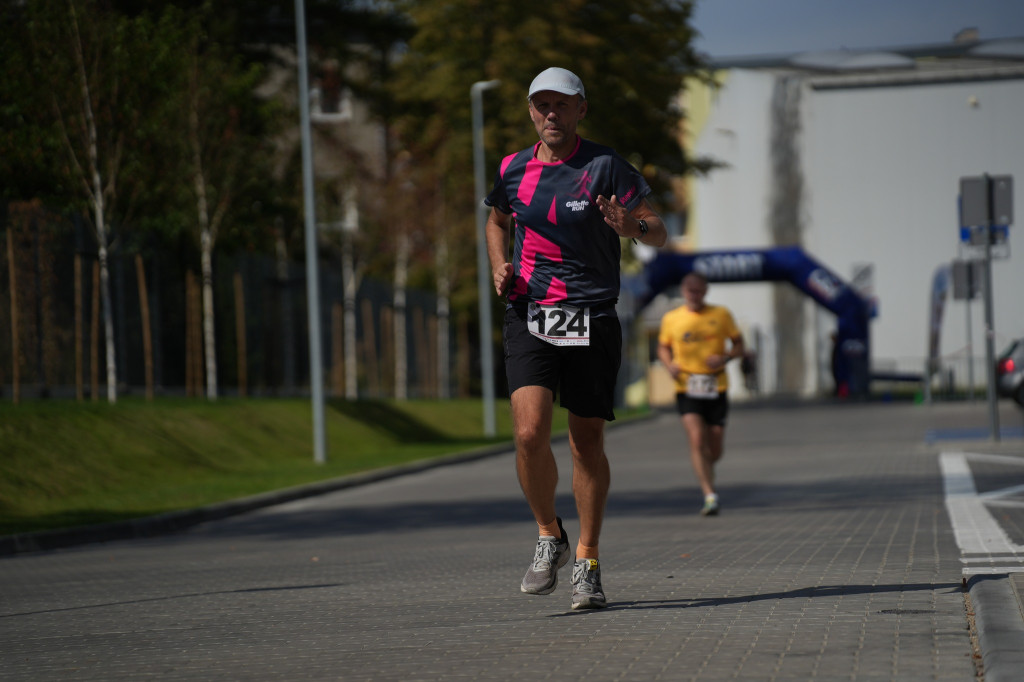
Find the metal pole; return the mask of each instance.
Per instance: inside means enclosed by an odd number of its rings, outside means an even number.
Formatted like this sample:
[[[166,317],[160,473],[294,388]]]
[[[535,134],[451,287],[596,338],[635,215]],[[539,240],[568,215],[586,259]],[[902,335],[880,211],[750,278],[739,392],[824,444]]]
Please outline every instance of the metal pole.
[[[971,307],[971,298],[974,294],[973,287],[973,264],[968,260],[969,267],[967,268],[968,278],[968,295],[966,301],[966,322],[967,344],[967,354],[969,398],[969,402],[975,402],[975,380],[973,362],[972,322]]]
[[[932,402],[931,386],[932,378],[932,363],[930,358],[925,360],[923,378],[923,402],[930,405]]]
[[[485,195],[482,94],[484,90],[493,88],[501,83],[497,80],[475,82],[471,87],[472,123],[475,184],[478,283],[482,386],[484,405],[484,435],[491,438],[496,434],[494,368],[492,340],[491,299],[492,283],[489,275],[491,271],[488,257],[485,231],[488,211],[482,201]]]
[[[994,350],[993,289],[991,257],[992,219],[994,214],[993,199],[993,185],[990,177],[986,174],[985,179],[989,218],[986,222],[984,238],[985,285],[984,300],[987,385],[987,394],[990,418],[990,436],[992,441],[996,442],[1000,441],[1000,431],[997,401]]]
[[[303,173],[308,325],[310,360],[310,379],[313,419],[314,461],[323,464],[326,460],[326,435],[324,423],[324,406],[319,309],[318,258],[313,185],[314,181],[311,143],[304,0],[295,0],[298,65],[299,96]]]

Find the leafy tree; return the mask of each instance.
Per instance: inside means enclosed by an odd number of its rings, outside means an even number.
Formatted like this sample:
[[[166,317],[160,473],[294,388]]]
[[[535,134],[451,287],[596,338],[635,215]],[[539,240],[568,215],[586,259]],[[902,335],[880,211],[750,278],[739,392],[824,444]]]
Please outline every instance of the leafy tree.
[[[27,65],[33,83],[46,83],[43,93],[31,94],[21,101],[39,105],[39,140],[59,140],[59,153],[55,155],[55,170],[67,189],[66,207],[83,210],[90,217],[97,241],[104,326],[108,402],[117,402],[117,377],[108,266],[114,225],[127,225],[146,188],[136,180],[143,175],[135,172],[146,163],[139,152],[146,149],[152,111],[167,80],[170,50],[164,35],[147,15],[128,17],[119,15],[99,0],[40,0],[28,4],[24,16],[28,54]]]
[[[253,94],[264,76],[264,69],[257,63],[246,65],[240,56],[217,40],[215,33],[205,28],[215,13],[213,5],[205,4],[191,18],[179,17],[185,27],[182,47],[183,67],[178,101],[182,105],[174,120],[185,122],[179,128],[184,144],[184,179],[191,190],[201,265],[203,335],[207,398],[216,399],[218,392],[213,285],[213,252],[220,231],[238,210],[245,183],[266,166],[261,150],[264,146],[260,136],[267,133],[265,122],[270,118],[268,107]],[[171,10],[170,17],[179,14]]]
[[[536,136],[527,114],[526,89],[535,75],[548,66],[562,66],[579,74],[587,88],[589,110],[580,134],[613,147],[643,172],[655,190],[654,201],[669,200],[672,178],[692,170],[680,147],[678,126],[682,113],[676,103],[686,75],[700,75],[703,65],[691,47],[694,31],[689,25],[693,2],[678,0],[625,0],[613,3],[594,0],[569,0],[555,4],[531,0],[402,0],[398,3],[417,28],[396,68],[392,88],[401,109],[395,125],[404,150],[413,155],[421,174],[435,179],[423,181],[442,206],[420,206],[421,228],[452,246],[448,261],[453,269],[444,276],[456,284],[452,307],[470,315],[476,307],[475,266],[475,204],[472,156],[470,88],[475,81],[498,79],[501,84],[484,95],[488,187],[500,157],[536,142]]]
[[[423,149],[447,148],[452,156],[468,161],[470,149],[469,87],[477,80],[500,79],[501,86],[484,97],[499,104],[487,106],[487,145],[492,154],[503,154],[537,140],[527,118],[525,97],[528,84],[541,69],[558,64],[576,72],[587,86],[590,111],[582,126],[585,135],[614,147],[659,183],[658,173],[682,174],[688,166],[679,146],[677,125],[682,114],[675,102],[685,76],[699,72],[702,64],[690,46],[694,33],[689,23],[693,3],[676,0],[628,0],[616,3],[572,0],[554,5],[533,0],[511,1],[463,0],[411,0],[402,4],[418,28],[400,65],[394,87],[406,109],[405,141]]]
[[[47,200],[66,191],[56,161],[62,154],[61,142],[54,129],[45,122],[50,117],[41,115],[50,110],[51,103],[48,89],[40,86],[33,64],[33,53],[29,34],[25,29],[27,20],[25,4],[16,0],[4,0],[0,5],[0,24],[9,28],[0,44],[0,196],[4,201],[40,199]]]

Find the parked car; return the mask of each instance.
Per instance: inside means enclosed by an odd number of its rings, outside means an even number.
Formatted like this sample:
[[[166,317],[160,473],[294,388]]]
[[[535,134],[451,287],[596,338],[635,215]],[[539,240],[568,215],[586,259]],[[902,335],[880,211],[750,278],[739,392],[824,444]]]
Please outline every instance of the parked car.
[[[1010,397],[1020,405],[1024,407],[1024,337],[1013,341],[1010,345],[999,357],[996,364],[996,381],[997,393],[1001,396]]]

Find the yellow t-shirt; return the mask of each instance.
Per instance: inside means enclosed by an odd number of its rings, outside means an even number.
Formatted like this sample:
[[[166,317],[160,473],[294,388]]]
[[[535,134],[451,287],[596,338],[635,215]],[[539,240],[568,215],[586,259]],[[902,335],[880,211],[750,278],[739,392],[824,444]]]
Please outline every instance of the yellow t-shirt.
[[[726,340],[739,336],[740,332],[729,310],[725,307],[706,304],[700,312],[693,312],[684,305],[665,314],[662,319],[659,335],[659,344],[671,346],[673,360],[682,370],[676,380],[676,392],[686,392],[690,374],[714,374],[705,364],[708,356],[726,353]],[[719,393],[728,389],[727,372],[723,369],[717,372],[717,385]]]

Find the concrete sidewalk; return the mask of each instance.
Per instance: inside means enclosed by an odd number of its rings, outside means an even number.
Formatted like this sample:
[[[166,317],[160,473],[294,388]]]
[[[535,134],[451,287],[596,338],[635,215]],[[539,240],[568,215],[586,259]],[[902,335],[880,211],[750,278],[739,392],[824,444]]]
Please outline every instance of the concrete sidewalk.
[[[984,405],[866,404],[736,408],[730,422],[726,458],[717,471],[723,507],[721,516],[702,519],[678,419],[670,414],[609,429],[607,446],[614,477],[602,541],[602,566],[610,607],[596,612],[571,612],[567,568],[556,592],[543,598],[519,594],[518,583],[532,555],[535,531],[515,480],[512,454],[506,451],[459,464],[369,480],[314,495],[268,496],[242,514],[207,522],[173,535],[21,554],[0,559],[0,680],[75,679],[315,679],[376,680],[517,679],[1016,680],[1024,666],[1024,624],[1018,599],[1024,562],[1024,508],[1016,504],[1024,485],[1024,441],[970,442],[932,437],[937,431],[984,426]],[[571,496],[567,447],[559,442],[556,449],[562,473],[558,504],[574,543],[577,530]]]

